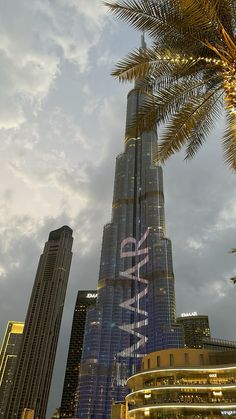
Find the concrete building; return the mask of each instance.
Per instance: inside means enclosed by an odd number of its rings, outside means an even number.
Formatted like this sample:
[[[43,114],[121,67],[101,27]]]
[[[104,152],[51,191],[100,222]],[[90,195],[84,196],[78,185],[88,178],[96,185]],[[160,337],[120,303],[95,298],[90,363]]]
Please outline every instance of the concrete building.
[[[79,379],[80,364],[81,360],[84,336],[84,332],[86,319],[87,310],[96,303],[97,294],[97,290],[88,290],[86,291],[78,291],[74,312],[74,313],[67,360],[64,383],[61,403],[60,414],[60,418],[74,419],[77,402],[77,391]]]
[[[10,394],[11,388],[13,381],[16,366],[17,356],[18,356],[24,327],[24,323],[21,322],[9,321],[7,325],[6,331],[3,340],[0,353],[0,418],[3,419],[5,418],[8,399]]]
[[[52,375],[58,340],[63,309],[72,255],[72,231],[68,226],[64,226],[59,229],[51,232],[48,240],[45,245],[43,253],[40,258],[26,318],[24,332],[13,384],[6,417],[8,419],[19,419],[24,409],[25,408],[33,410],[36,418],[44,419],[46,414],[47,405]]]
[[[217,352],[200,349],[183,349],[171,349],[151,353],[143,358],[141,371],[128,379],[128,383],[131,393],[126,397],[126,401],[128,410],[127,419],[139,419],[148,417],[151,419],[163,418],[168,419],[196,418],[201,419],[212,418],[216,419],[231,416],[229,417],[236,418],[236,351],[224,352]]]

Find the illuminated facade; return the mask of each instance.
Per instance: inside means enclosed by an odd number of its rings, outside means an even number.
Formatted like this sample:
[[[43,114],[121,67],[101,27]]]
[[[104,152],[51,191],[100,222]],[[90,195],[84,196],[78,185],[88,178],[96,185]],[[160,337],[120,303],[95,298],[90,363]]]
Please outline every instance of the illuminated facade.
[[[6,330],[4,338],[2,343],[0,355],[0,418],[4,419],[5,417],[8,399],[13,381],[16,366],[17,356],[18,356],[24,327],[24,323],[19,322],[9,321]]]
[[[85,333],[78,397],[79,401],[77,412],[77,418],[110,419],[112,401],[122,401],[127,393],[126,380],[129,375],[135,372],[140,363],[140,358],[148,352],[163,348],[183,346],[183,334],[181,326],[176,325],[175,295],[171,243],[165,234],[164,197],[162,168],[154,163],[154,158],[157,148],[157,135],[156,130],[140,134],[130,128],[131,121],[140,108],[143,98],[136,85],[128,94],[125,143],[125,150],[116,158],[116,165],[111,222],[104,227],[98,286],[98,295],[96,308],[88,311]]]
[[[33,419],[35,418],[35,414],[34,410],[30,409],[26,409],[28,408],[24,409],[21,415],[21,419]]]
[[[33,410],[36,418],[44,419],[45,417],[58,339],[63,308],[71,262],[72,254],[71,250],[73,241],[72,235],[72,231],[68,226],[64,226],[59,229],[51,232],[48,240],[45,245],[43,254],[41,255],[37,271],[26,318],[21,348],[18,356],[17,365],[6,417],[9,419],[19,419],[24,409],[31,411]]]
[[[116,402],[112,404],[112,408],[111,419],[126,419],[126,404],[124,401],[123,403],[119,402]]]
[[[143,358],[142,367],[141,371],[137,374],[130,377],[127,383],[132,392],[126,397],[127,409],[128,407],[127,419],[141,419],[149,417],[151,419],[163,418],[164,419],[180,419],[184,418],[199,419],[213,418],[215,419],[229,417],[236,418],[236,351],[232,352],[214,352],[201,349],[172,349],[152,353]]]
[[[64,384],[61,403],[60,414],[60,418],[74,418],[77,402],[77,391],[79,378],[79,374],[82,351],[84,335],[84,331],[87,311],[90,306],[95,305],[97,296],[97,290],[88,291],[78,291],[78,293],[74,313],[71,333],[68,354],[65,376]]]
[[[177,323],[183,326],[185,346],[188,348],[200,348],[204,347],[204,340],[210,338],[210,331],[209,320],[207,315],[199,315],[195,313],[182,313],[181,317],[177,317]]]

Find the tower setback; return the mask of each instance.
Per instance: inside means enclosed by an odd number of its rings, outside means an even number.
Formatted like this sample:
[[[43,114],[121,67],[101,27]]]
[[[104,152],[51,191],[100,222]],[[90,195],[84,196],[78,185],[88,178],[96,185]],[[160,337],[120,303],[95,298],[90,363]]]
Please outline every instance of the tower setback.
[[[183,347],[183,334],[182,327],[176,324],[175,294],[171,242],[165,235],[164,197],[162,168],[153,162],[157,147],[157,130],[140,133],[134,129],[130,129],[130,124],[133,118],[139,111],[144,98],[137,84],[128,94],[125,143],[125,151],[117,156],[111,222],[104,227],[99,275],[97,304],[94,309],[89,310],[86,323],[84,344],[79,381],[77,417],[81,419],[110,419],[112,402],[123,400],[127,393],[126,380],[140,366],[140,358],[146,353],[167,348]]]
[[[21,348],[18,358],[15,377],[8,405],[7,419],[20,419],[22,412],[28,410],[33,410],[36,418],[44,419],[46,414],[47,405],[53,369],[65,297],[72,256],[71,250],[73,241],[72,234],[72,230],[67,226],[63,226],[57,230],[50,232],[48,241],[46,242],[43,253],[40,258],[35,280],[27,313]]]

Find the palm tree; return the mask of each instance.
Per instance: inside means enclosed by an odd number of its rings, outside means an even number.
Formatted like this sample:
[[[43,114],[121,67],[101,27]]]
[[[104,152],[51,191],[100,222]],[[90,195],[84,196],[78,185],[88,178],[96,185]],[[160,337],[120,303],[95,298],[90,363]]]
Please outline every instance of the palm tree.
[[[184,147],[186,159],[192,158],[198,150],[214,127],[217,119],[224,113],[226,114],[226,125],[223,141],[224,156],[226,164],[235,172],[236,168],[236,30],[236,0],[116,0],[104,2],[114,14],[136,28],[147,33],[152,41],[152,47],[133,51],[127,57],[117,64],[112,74],[122,81],[130,81],[134,79],[142,79],[141,88],[146,90],[146,98],[142,110],[134,123],[139,130],[152,128],[156,123],[161,124],[165,123],[165,129],[159,148],[157,160],[164,163],[171,155]]]

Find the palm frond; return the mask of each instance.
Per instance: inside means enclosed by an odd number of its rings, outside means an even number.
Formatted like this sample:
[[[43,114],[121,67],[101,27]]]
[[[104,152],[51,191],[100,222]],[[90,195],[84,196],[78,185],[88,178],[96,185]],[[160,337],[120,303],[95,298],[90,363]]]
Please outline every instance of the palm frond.
[[[226,163],[236,172],[236,129],[235,125],[236,99],[236,30],[236,0],[119,0],[113,1],[107,0],[106,4],[115,15],[121,18],[137,29],[144,31],[151,37],[153,43],[151,47],[146,50],[137,50],[133,52],[117,65],[113,73],[119,80],[124,81],[136,80],[136,86],[140,91],[143,106],[130,129],[141,131],[153,128],[157,122],[166,124],[166,129],[159,151],[158,160],[163,162],[176,151],[186,145],[186,158],[192,158],[203,142],[213,127],[216,116],[225,105],[228,115],[228,126],[224,140],[224,151]]]
[[[191,134],[191,138],[186,148],[185,161],[193,158],[203,144],[207,137],[214,128],[216,120],[218,120],[222,114],[223,96],[223,92],[217,92],[202,106],[198,115],[198,122],[194,129],[192,130]]]
[[[219,90],[213,90],[215,91],[200,95],[197,97],[193,98],[187,103],[186,103],[178,113],[172,117],[165,127],[165,132],[162,137],[162,141],[159,147],[158,154],[158,161],[163,163],[173,154],[181,150],[183,146],[190,142],[192,138],[192,133],[197,132],[197,126],[199,122],[203,116],[205,111],[207,107],[210,108],[211,101],[218,91]],[[203,131],[202,133],[200,141],[204,141],[202,135],[207,136],[207,129],[205,133]]]
[[[212,1],[210,0],[207,1],[203,0],[180,0],[177,2],[179,6],[180,12],[184,19],[184,26],[187,27],[189,32],[195,33],[197,27],[201,28],[202,31],[207,32],[213,32],[216,28],[216,23],[218,23],[218,12],[217,7],[219,0]]]
[[[236,115],[234,114],[227,114],[227,127],[224,136],[223,146],[225,162],[229,167],[231,169],[235,172],[236,170]]]
[[[206,91],[205,86],[207,82],[213,81],[216,76],[212,75],[208,80],[204,81],[196,78],[188,81],[181,80],[165,87],[160,87],[154,94],[152,90],[143,88],[141,91],[143,97],[142,100],[142,105],[138,114],[135,114],[130,127],[137,126],[139,132],[146,130],[153,129],[157,123],[160,124],[166,123],[173,115],[178,113],[182,108],[184,103],[191,101],[191,99],[203,94]],[[215,88],[219,88],[219,83],[215,83]],[[145,88],[148,84],[146,80],[144,86]]]
[[[104,3],[112,13],[135,28],[141,31],[144,31],[154,39],[158,40],[169,39],[173,42],[182,36],[183,28],[183,20],[174,1],[170,0],[156,0],[155,2],[152,0],[119,0],[114,2],[105,1]],[[199,37],[202,32],[199,28]],[[194,36],[195,42],[198,39]],[[191,36],[190,32],[188,36]]]

